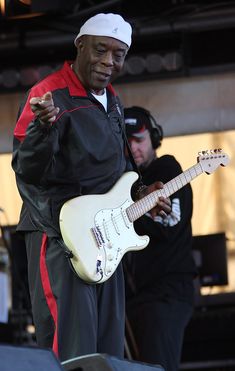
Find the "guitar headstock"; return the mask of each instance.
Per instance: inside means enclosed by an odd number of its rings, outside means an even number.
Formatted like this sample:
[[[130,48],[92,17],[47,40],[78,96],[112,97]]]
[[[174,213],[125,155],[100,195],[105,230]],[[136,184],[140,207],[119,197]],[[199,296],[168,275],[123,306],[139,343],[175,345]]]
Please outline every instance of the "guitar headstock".
[[[204,172],[208,173],[206,174],[210,174],[215,170],[216,170],[218,166],[226,166],[229,162],[229,156],[220,149],[216,149],[212,150],[208,150],[199,152],[197,160],[200,164]]]

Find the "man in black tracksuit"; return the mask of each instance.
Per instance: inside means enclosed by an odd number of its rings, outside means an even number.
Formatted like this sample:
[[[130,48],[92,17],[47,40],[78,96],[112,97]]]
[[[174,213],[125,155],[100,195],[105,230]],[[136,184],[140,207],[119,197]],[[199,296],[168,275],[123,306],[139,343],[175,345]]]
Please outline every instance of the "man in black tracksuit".
[[[39,346],[52,348],[61,360],[70,359],[80,355],[101,352],[122,357],[124,345],[124,319],[125,315],[123,277],[121,264],[109,280],[99,285],[88,284],[79,278],[71,269],[61,237],[59,225],[59,215],[61,207],[67,200],[82,195],[106,193],[130,167],[124,156],[124,142],[122,133],[123,119],[123,111],[118,98],[110,82],[120,72],[131,43],[131,26],[118,15],[112,14],[99,14],[86,21],[75,40],[77,55],[75,62],[65,62],[62,69],[50,75],[33,87],[26,96],[20,110],[14,133],[14,150],[12,163],[23,204],[18,230],[24,233],[28,260],[29,285],[37,342]],[[168,200],[163,200],[161,207],[168,213],[170,209]],[[85,214],[87,210],[78,210]]]
[[[192,214],[192,191],[189,184],[174,193],[171,197],[172,212],[164,219],[159,215],[154,218],[148,213],[135,222],[135,230],[140,235],[147,235],[151,238],[149,244],[143,251],[128,253],[125,258],[127,290],[127,316],[134,334],[138,349],[138,359],[145,362],[158,363],[164,366],[167,371],[177,371],[179,366],[184,330],[192,314],[194,293],[193,280],[196,272],[191,250],[192,240],[191,218]],[[163,136],[162,128],[156,122],[149,112],[141,107],[132,107],[124,109],[127,136],[136,163],[141,173],[144,184],[151,185],[157,178],[165,184],[183,172],[181,166],[173,156],[169,155],[157,157],[156,150],[161,144]]]

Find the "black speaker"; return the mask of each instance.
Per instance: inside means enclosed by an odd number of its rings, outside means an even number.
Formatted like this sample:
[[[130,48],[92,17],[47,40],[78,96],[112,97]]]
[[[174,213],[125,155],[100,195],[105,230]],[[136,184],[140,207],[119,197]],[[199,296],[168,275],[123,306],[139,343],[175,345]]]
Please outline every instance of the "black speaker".
[[[62,362],[62,367],[63,365],[64,370],[77,371],[166,371],[163,367],[159,365],[152,365],[144,363],[141,363],[129,360],[123,360],[116,357],[103,354],[96,353],[90,355],[77,357],[67,361]]]
[[[0,370],[3,371],[58,371],[64,371],[60,363],[54,354],[51,350],[47,349],[32,347],[20,347],[8,345],[0,345]]]
[[[11,261],[11,265],[12,303],[12,309],[17,311],[18,310],[31,310],[31,306],[29,290],[28,281],[27,265],[27,261],[26,248],[23,234],[19,232],[16,232],[16,226],[1,226],[1,230],[3,239],[5,245],[8,250]]]

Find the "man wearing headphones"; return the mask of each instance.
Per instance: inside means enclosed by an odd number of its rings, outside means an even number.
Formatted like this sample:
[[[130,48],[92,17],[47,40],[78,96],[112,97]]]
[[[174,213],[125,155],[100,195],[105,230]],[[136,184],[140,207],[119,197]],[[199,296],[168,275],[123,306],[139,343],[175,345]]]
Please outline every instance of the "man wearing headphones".
[[[184,330],[193,312],[193,304],[194,290],[193,281],[196,271],[191,249],[192,239],[191,219],[192,215],[192,191],[191,186],[187,185],[171,196],[172,212],[165,219],[158,215],[154,219],[149,212],[135,222],[136,232],[140,235],[147,235],[151,238],[149,245],[142,251],[128,253],[124,261],[126,274],[127,310],[127,322],[131,327],[137,347],[138,354],[133,355],[140,361],[160,364],[168,371],[177,371],[180,361]],[[136,164],[142,176],[143,183],[149,185],[158,180],[166,183],[182,172],[181,166],[172,155],[157,156],[156,150],[160,147],[163,136],[162,127],[156,123],[150,112],[140,107],[131,107],[124,110],[127,138]]]

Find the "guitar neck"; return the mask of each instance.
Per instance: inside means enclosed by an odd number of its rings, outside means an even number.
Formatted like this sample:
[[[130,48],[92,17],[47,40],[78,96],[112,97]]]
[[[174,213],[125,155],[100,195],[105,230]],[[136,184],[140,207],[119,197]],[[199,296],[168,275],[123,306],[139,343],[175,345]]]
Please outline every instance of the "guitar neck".
[[[199,162],[193,166],[188,169],[165,184],[164,185],[163,189],[157,190],[151,193],[139,200],[135,202],[126,209],[127,214],[130,221],[133,222],[138,219],[146,213],[156,206],[157,203],[160,196],[162,196],[166,198],[170,196],[176,192],[190,182],[199,175],[203,173],[203,170]]]

